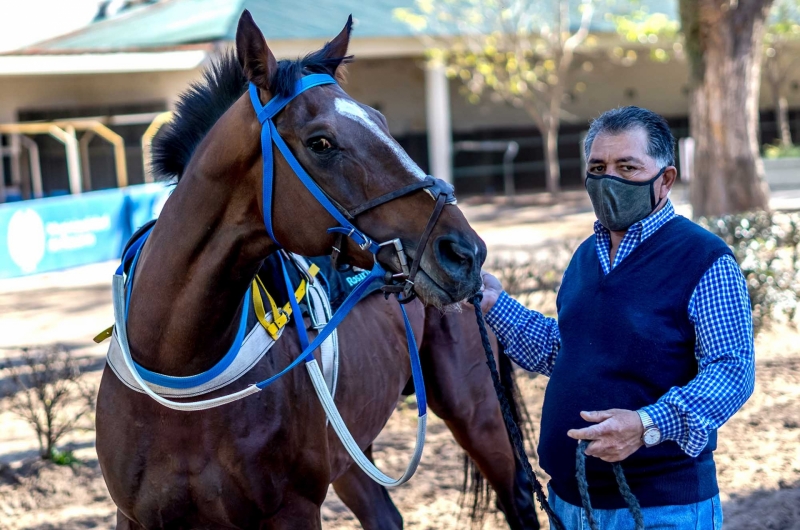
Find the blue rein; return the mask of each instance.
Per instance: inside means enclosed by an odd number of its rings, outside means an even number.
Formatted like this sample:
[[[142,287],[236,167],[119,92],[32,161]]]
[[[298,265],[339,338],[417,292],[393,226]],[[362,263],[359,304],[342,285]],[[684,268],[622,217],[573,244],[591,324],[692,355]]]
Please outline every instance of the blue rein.
[[[332,203],[301,165],[279,134],[273,119],[286,105],[303,92],[310,88],[337,83],[332,76],[324,74],[312,74],[298,80],[293,93],[287,96],[272,98],[266,105],[261,104],[257,87],[251,83],[249,87],[250,98],[262,127],[261,142],[263,161],[263,214],[266,230],[271,239],[279,245],[274,233],[272,222],[272,213],[274,178],[273,142],[302,183],[339,225],[328,230],[329,233],[343,234],[354,240],[363,250],[368,250],[375,256],[381,247],[355,227]],[[258,388],[263,389],[302,363],[315,362],[314,352],[364,296],[375,282],[384,280],[386,272],[375,259],[374,265],[368,276],[352,291],[325,327],[321,330],[313,341],[309,339],[298,303],[292,294],[294,290],[288,275],[286,260],[281,252],[279,254],[284,282],[286,286],[294,317],[294,322],[302,350],[301,354],[280,372],[255,384]],[[191,384],[202,384],[209,374],[214,375],[224,368],[223,364],[231,362],[231,351],[237,351],[241,343],[238,337],[242,334],[240,330],[230,352],[216,365],[206,372],[187,378],[179,378],[157,374],[135,365],[143,379],[170,388],[186,388],[186,380],[191,379]],[[412,370],[412,376],[417,396],[418,416],[426,415],[427,404],[419,353],[414,335],[405,307],[401,305]],[[128,272],[127,300],[129,300],[135,266],[145,241],[153,229],[147,231],[131,244],[123,257],[118,273]],[[245,323],[248,309],[249,290],[247,292],[242,318]]]

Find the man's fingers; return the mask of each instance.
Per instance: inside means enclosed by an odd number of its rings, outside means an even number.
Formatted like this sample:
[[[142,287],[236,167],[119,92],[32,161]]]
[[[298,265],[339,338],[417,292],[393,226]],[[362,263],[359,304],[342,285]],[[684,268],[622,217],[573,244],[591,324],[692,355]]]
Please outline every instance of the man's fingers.
[[[603,441],[593,441],[588,444],[585,450],[585,455],[589,456],[601,457],[598,455],[602,455],[606,449],[602,442]]]
[[[590,422],[594,422],[598,423],[604,421],[613,417],[613,412],[610,410],[606,410],[604,411],[582,411],[580,414],[583,419]]]
[[[579,429],[572,429],[567,432],[568,436],[574,439],[581,440],[595,440],[603,434],[605,430],[599,423],[598,425],[593,425],[585,428]]]

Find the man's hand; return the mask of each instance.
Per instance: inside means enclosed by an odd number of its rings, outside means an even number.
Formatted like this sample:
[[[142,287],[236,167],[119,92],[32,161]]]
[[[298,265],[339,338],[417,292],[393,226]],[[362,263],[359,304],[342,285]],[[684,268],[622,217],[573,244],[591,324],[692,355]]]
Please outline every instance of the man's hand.
[[[640,418],[637,412],[629,410],[617,409],[611,409],[606,411],[586,412],[581,412],[581,416],[584,420],[598,423],[582,429],[571,429],[566,433],[570,437],[579,440],[593,440],[586,448],[585,454],[599,458],[607,462],[619,462],[631,455],[643,445],[642,438],[644,429]]]
[[[482,269],[481,276],[483,284],[481,289],[483,296],[481,304],[481,308],[484,314],[488,313],[495,304],[500,295],[503,291],[502,285],[496,277]]]

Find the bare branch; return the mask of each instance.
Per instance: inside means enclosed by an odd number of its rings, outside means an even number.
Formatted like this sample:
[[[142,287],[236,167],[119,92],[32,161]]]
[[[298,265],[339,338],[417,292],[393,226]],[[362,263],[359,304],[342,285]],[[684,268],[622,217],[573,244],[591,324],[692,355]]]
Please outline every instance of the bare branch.
[[[10,410],[28,423],[36,433],[40,449],[40,455],[44,458],[50,458],[57,443],[70,432],[83,428],[81,422],[93,412],[95,391],[93,387],[81,379],[77,364],[69,351],[62,347],[20,350],[20,363],[6,363],[5,367],[18,390],[12,398]]]

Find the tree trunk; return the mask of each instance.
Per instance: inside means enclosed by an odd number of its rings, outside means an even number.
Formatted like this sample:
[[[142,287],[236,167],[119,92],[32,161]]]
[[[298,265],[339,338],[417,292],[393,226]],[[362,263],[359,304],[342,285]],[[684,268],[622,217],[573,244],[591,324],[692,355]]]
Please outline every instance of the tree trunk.
[[[541,131],[544,139],[544,153],[546,173],[546,187],[547,191],[554,194],[560,192],[560,169],[558,153],[558,142],[559,122],[556,120],[550,120],[545,130]]]
[[[775,100],[775,111],[777,120],[777,124],[780,135],[781,144],[785,147],[789,147],[793,144],[789,122],[789,112],[787,99],[779,92]]]
[[[782,146],[789,147],[792,145],[792,140],[789,122],[789,116],[788,103],[786,98],[781,92],[780,82],[770,82],[773,98],[774,109],[779,140]]]
[[[681,19],[691,68],[690,132],[695,141],[695,172],[690,184],[690,194],[694,217],[718,216],[768,207],[768,189],[764,181],[758,142],[758,108],[761,67],[761,46],[765,18],[773,0],[680,0]]]

